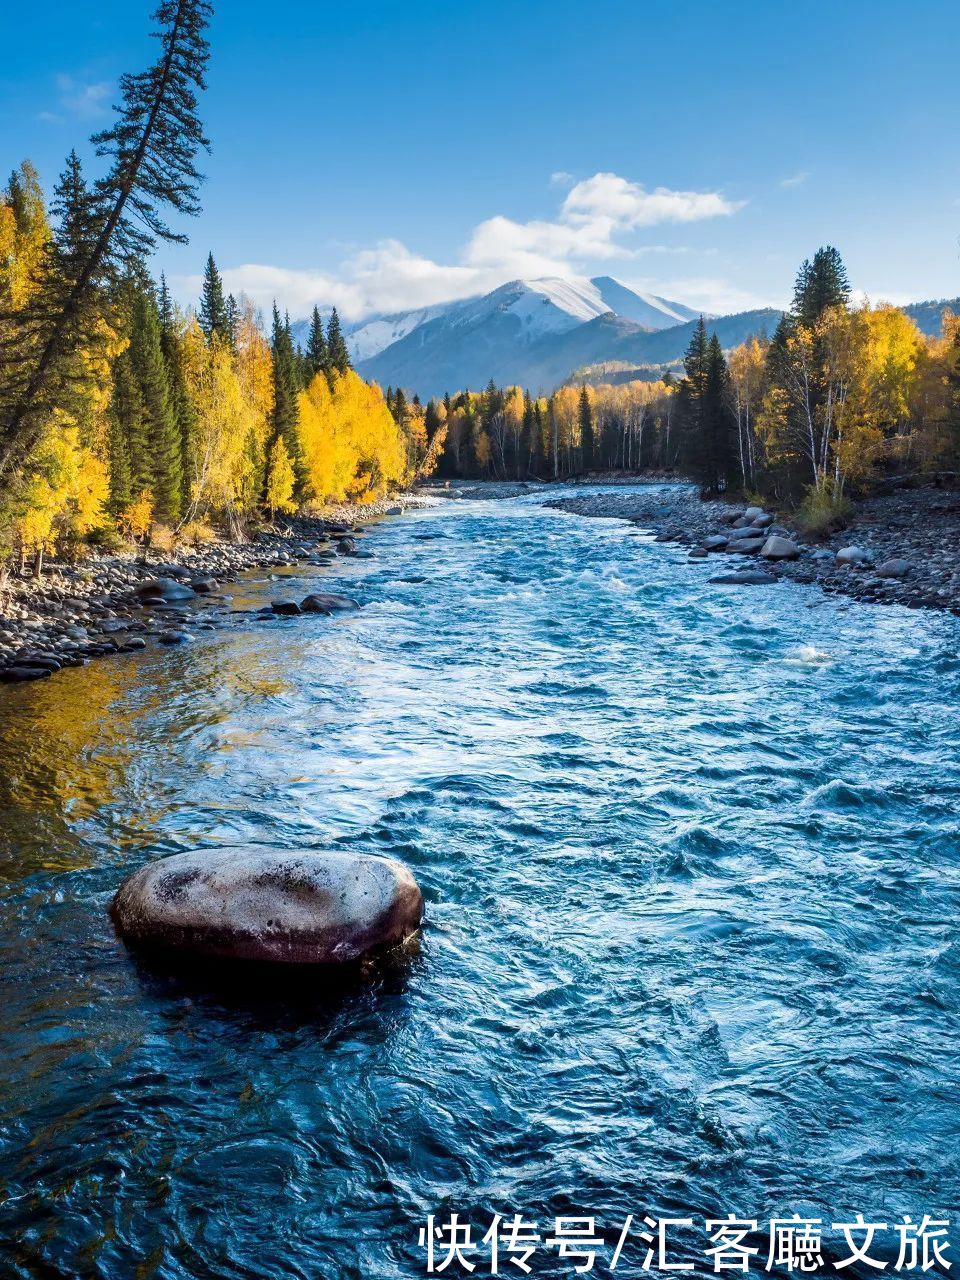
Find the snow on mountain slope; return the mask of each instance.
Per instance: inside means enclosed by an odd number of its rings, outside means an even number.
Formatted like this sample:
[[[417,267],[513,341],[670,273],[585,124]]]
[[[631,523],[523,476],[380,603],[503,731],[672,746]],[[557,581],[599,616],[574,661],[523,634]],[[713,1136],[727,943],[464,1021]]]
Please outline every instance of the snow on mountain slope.
[[[512,281],[484,296],[451,306],[448,315],[452,324],[472,324],[494,312],[508,313],[520,321],[523,337],[535,338],[547,333],[564,332],[610,311],[652,329],[662,329],[683,323],[699,314],[680,304],[637,292],[611,277],[598,277],[591,280],[572,278],[548,278]]]
[[[638,292],[611,277],[599,277],[592,280],[557,278],[511,281],[487,294],[400,313],[372,317],[350,328],[346,335],[352,358],[358,362],[370,359],[430,321],[446,317],[451,325],[474,324],[495,312],[508,313],[519,320],[523,337],[533,339],[547,333],[564,332],[610,311],[655,330],[686,322],[698,314],[683,305]]]
[[[373,357],[423,324],[447,313],[455,304],[447,303],[390,315],[375,316],[351,328],[345,336],[352,360],[359,362]]]
[[[654,330],[659,330],[697,318],[701,313],[680,303],[669,301],[658,296],[641,292],[626,285],[612,277],[595,277],[590,282],[606,305],[604,309]]]

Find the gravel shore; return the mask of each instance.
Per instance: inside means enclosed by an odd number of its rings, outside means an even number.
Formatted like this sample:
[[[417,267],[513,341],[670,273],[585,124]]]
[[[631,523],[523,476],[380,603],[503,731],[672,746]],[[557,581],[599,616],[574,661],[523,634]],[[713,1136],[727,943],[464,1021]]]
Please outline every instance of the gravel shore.
[[[404,507],[421,505],[422,500],[408,494],[362,507],[340,506],[326,510],[322,517],[290,519],[277,529],[259,531],[246,543],[217,542],[177,554],[174,563],[136,557],[133,553],[88,558],[76,565],[50,563],[41,578],[13,578],[0,586],[0,683],[15,683],[49,676],[64,667],[82,665],[92,659],[142,649],[154,644],[175,645],[188,642],[196,632],[214,631],[233,613],[220,588],[250,570],[288,567],[297,563],[334,564],[338,556],[365,555],[355,538],[362,532],[362,522],[374,517],[401,513]]]

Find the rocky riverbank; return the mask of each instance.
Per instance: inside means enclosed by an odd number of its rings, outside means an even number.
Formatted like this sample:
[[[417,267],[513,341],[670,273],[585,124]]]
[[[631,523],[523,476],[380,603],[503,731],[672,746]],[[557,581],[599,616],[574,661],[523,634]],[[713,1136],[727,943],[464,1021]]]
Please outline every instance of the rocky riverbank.
[[[906,489],[859,502],[845,530],[822,539],[811,540],[774,513],[720,501],[702,501],[694,489],[651,487],[644,492],[623,493],[613,486],[605,492],[558,499],[548,505],[579,515],[622,519],[656,532],[658,539],[689,546],[691,558],[703,560],[712,581],[767,585],[786,579],[819,585],[823,590],[878,604],[898,604],[913,608],[940,608],[960,615],[960,491],[935,488]]]
[[[289,567],[298,564],[335,564],[339,556],[368,555],[357,540],[367,518],[401,513],[405,506],[420,505],[420,499],[406,495],[361,508],[345,506],[332,508],[321,517],[291,519],[280,529],[259,530],[247,543],[216,542],[177,555],[173,563],[127,555],[92,557],[76,565],[50,564],[40,579],[14,578],[0,585],[0,683],[16,683],[50,676],[63,667],[82,665],[94,658],[141,650],[152,644],[176,645],[188,642],[195,633],[213,631],[234,613],[221,588],[251,570]],[[277,600],[276,612],[334,612],[341,597],[314,596],[311,604]]]

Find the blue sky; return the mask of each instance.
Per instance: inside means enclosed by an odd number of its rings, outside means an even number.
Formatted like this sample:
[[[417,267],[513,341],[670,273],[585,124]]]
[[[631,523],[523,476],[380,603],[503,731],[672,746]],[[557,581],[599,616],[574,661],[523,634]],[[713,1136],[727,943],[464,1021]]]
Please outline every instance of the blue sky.
[[[188,224],[189,248],[164,248],[157,257],[184,302],[191,300],[207,250],[212,249],[230,285],[266,305],[275,294],[296,315],[334,301],[349,318],[467,295],[520,275],[611,275],[692,305],[723,312],[787,300],[798,262],[827,241],[841,248],[856,288],[894,302],[960,295],[960,81],[960,6],[940,0],[906,8],[889,0],[679,5],[652,0],[390,0],[324,5],[313,0],[219,0],[212,30],[213,60],[203,114],[212,143],[202,218]],[[48,0],[44,4],[4,6],[6,58],[0,76],[0,163],[5,171],[30,156],[49,186],[68,150],[105,122],[119,72],[140,68],[154,52],[147,38],[149,4],[136,0]]]

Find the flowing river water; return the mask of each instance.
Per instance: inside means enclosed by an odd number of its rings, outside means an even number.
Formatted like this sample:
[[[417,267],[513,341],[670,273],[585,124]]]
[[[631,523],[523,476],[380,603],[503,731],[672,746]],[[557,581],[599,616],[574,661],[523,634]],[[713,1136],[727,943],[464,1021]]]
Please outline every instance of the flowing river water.
[[[5,1277],[394,1279],[425,1274],[417,1232],[428,1216],[458,1213],[482,1234],[494,1213],[521,1213],[552,1236],[555,1215],[594,1216],[607,1242],[594,1267],[602,1275],[625,1218],[813,1215],[829,1222],[957,1213],[960,1208],[960,943],[958,939],[960,619],[828,599],[813,587],[711,587],[708,566],[624,523],[562,515],[535,497],[443,502],[370,528],[372,558],[292,572],[291,593],[321,579],[364,603],[357,615],[253,621],[246,616],[182,649],[115,658],[0,692],[0,1269]],[[366,985],[337,993],[282,972],[237,984],[139,966],[115,940],[105,911],[123,874],[149,857],[230,843],[395,855],[414,870],[428,902],[420,953]],[[281,591],[261,575],[231,589],[236,605],[260,605]],[[574,1275],[553,1249],[531,1258],[532,1274]],[[638,1274],[645,1248],[629,1237],[616,1275]],[[703,1254],[681,1228],[673,1259]]]

